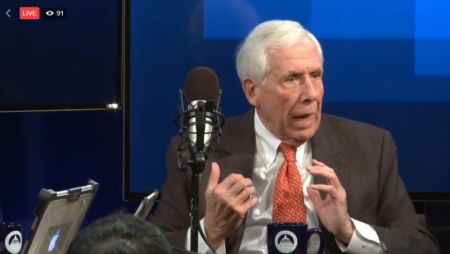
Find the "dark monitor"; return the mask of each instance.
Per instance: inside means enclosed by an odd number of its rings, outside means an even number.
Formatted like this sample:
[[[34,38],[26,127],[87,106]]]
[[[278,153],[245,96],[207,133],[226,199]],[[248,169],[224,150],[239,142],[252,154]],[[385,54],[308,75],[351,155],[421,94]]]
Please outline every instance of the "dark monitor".
[[[121,32],[122,0],[102,1],[98,0],[86,1],[57,0],[27,1],[1,0],[0,5],[0,60],[0,111],[23,111],[73,109],[114,109],[121,106]]]
[[[137,0],[129,0],[127,32],[129,65],[129,78],[126,84],[126,104],[124,119],[125,123],[124,194],[126,198],[139,200],[156,188],[160,190],[165,174],[165,154],[170,137],[178,133],[174,121],[179,105],[178,89],[182,88],[184,80],[189,70],[197,66],[207,66],[215,70],[220,79],[222,94],[222,109],[226,117],[244,113],[249,107],[242,93],[234,64],[234,56],[239,43],[252,27],[263,21],[271,19],[296,19],[319,38],[324,52],[324,112],[374,124],[392,132],[398,148],[399,172],[413,198],[423,200],[450,199],[450,145],[450,47],[450,15],[450,3],[444,0],[436,1],[395,1],[383,0],[369,3],[353,0],[343,3],[339,1],[284,1],[281,5],[275,1],[237,1],[195,0],[172,2],[160,2]]]

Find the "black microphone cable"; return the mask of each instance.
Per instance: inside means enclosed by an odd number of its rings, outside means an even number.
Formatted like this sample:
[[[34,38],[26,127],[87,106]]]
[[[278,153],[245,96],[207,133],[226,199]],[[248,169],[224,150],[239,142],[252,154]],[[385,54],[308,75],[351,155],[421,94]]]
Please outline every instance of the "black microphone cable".
[[[202,238],[208,247],[212,254],[216,254],[216,251],[214,249],[207,240],[205,235],[201,227],[200,223],[198,223],[198,231],[200,234]],[[174,246],[171,246],[172,249],[176,251],[181,253],[194,254],[198,254],[198,252],[194,252],[186,250],[182,248]]]

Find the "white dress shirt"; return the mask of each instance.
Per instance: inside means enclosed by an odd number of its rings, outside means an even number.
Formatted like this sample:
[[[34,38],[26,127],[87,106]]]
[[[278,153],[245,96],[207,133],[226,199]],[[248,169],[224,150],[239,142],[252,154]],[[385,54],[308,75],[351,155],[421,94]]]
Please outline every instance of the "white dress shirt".
[[[245,228],[242,242],[240,248],[240,253],[247,253],[264,254],[268,253],[267,248],[267,224],[272,223],[272,202],[274,186],[278,171],[284,159],[282,153],[276,151],[281,142],[262,124],[256,112],[254,120],[255,125],[256,141],[256,150],[253,176],[252,180],[256,190],[255,196],[258,200],[256,205],[248,212],[245,224]],[[352,219],[351,219],[355,227],[351,240],[347,246],[336,240],[337,244],[341,251],[348,253],[384,253],[378,236],[375,230],[368,224]],[[303,190],[307,212],[306,221],[309,228],[319,228],[318,218],[315,214],[313,205],[306,190],[307,186],[313,183],[313,177],[306,169],[311,166],[312,158],[312,154],[310,142],[306,142],[297,148],[296,157],[296,164],[299,169],[303,183]],[[317,253],[319,238],[312,238],[308,244],[308,253]],[[207,246],[199,234],[199,252],[204,253],[210,252]],[[218,253],[225,253],[225,242],[215,251]],[[190,241],[190,228],[187,233],[186,244],[187,249],[189,249]],[[201,220],[201,226],[204,231],[203,220]]]

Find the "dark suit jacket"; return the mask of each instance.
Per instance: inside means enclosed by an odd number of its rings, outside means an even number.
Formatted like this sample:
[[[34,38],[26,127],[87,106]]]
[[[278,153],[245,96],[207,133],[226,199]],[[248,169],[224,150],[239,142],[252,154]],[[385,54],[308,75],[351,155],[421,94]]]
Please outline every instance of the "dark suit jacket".
[[[348,212],[352,218],[368,223],[374,227],[389,253],[439,253],[437,243],[426,228],[424,217],[416,213],[397,171],[396,150],[392,137],[388,132],[370,125],[323,114],[319,129],[311,140],[313,157],[333,168],[345,189],[347,194]],[[245,115],[227,120],[220,138],[220,148],[216,151],[210,151],[207,165],[201,180],[200,193],[200,218],[204,217],[205,208],[204,193],[210,173],[210,161],[217,161],[221,168],[221,180],[231,173],[239,173],[251,179],[254,166],[254,156],[256,151],[253,113],[253,109]],[[189,212],[191,191],[191,175],[190,171],[182,172],[177,167],[176,147],[179,141],[175,137],[171,142],[167,155],[167,178],[165,182],[159,207],[152,221],[161,227],[166,234],[172,244],[183,248],[187,230],[190,226]],[[227,253],[238,253],[242,239],[245,225],[244,224],[226,239],[226,245]],[[322,227],[326,235],[328,253],[340,253],[335,243],[333,236]],[[319,177],[315,177],[315,183],[324,181]]]

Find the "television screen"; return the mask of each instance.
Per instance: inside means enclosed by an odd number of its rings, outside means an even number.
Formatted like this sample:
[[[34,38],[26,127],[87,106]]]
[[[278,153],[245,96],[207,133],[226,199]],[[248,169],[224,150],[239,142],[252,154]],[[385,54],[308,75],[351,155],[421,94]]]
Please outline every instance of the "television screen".
[[[287,0],[281,6],[278,2],[255,0],[240,1],[234,0],[200,0],[158,2],[138,0],[130,0],[128,13],[129,63],[129,79],[126,87],[127,99],[125,114],[125,171],[124,194],[127,199],[137,199],[161,186],[165,175],[165,154],[170,137],[178,133],[174,121],[179,105],[178,89],[182,88],[185,77],[191,68],[198,66],[208,66],[218,74],[223,92],[221,106],[226,117],[244,113],[250,108],[243,95],[234,65],[234,56],[240,41],[258,23],[271,19],[295,19],[317,36],[322,45],[324,53],[324,112],[370,123],[391,131],[397,145],[400,173],[413,199],[449,199],[450,187],[447,180],[450,176],[450,82],[450,18],[447,14],[450,9],[450,3],[444,0],[430,1],[390,1],[386,0],[365,2],[351,0],[344,3],[328,0],[301,1]]]
[[[25,1],[4,0],[0,1],[0,60],[0,111],[108,108],[120,106],[121,62],[121,0],[104,1],[98,0],[83,1],[59,0]]]

